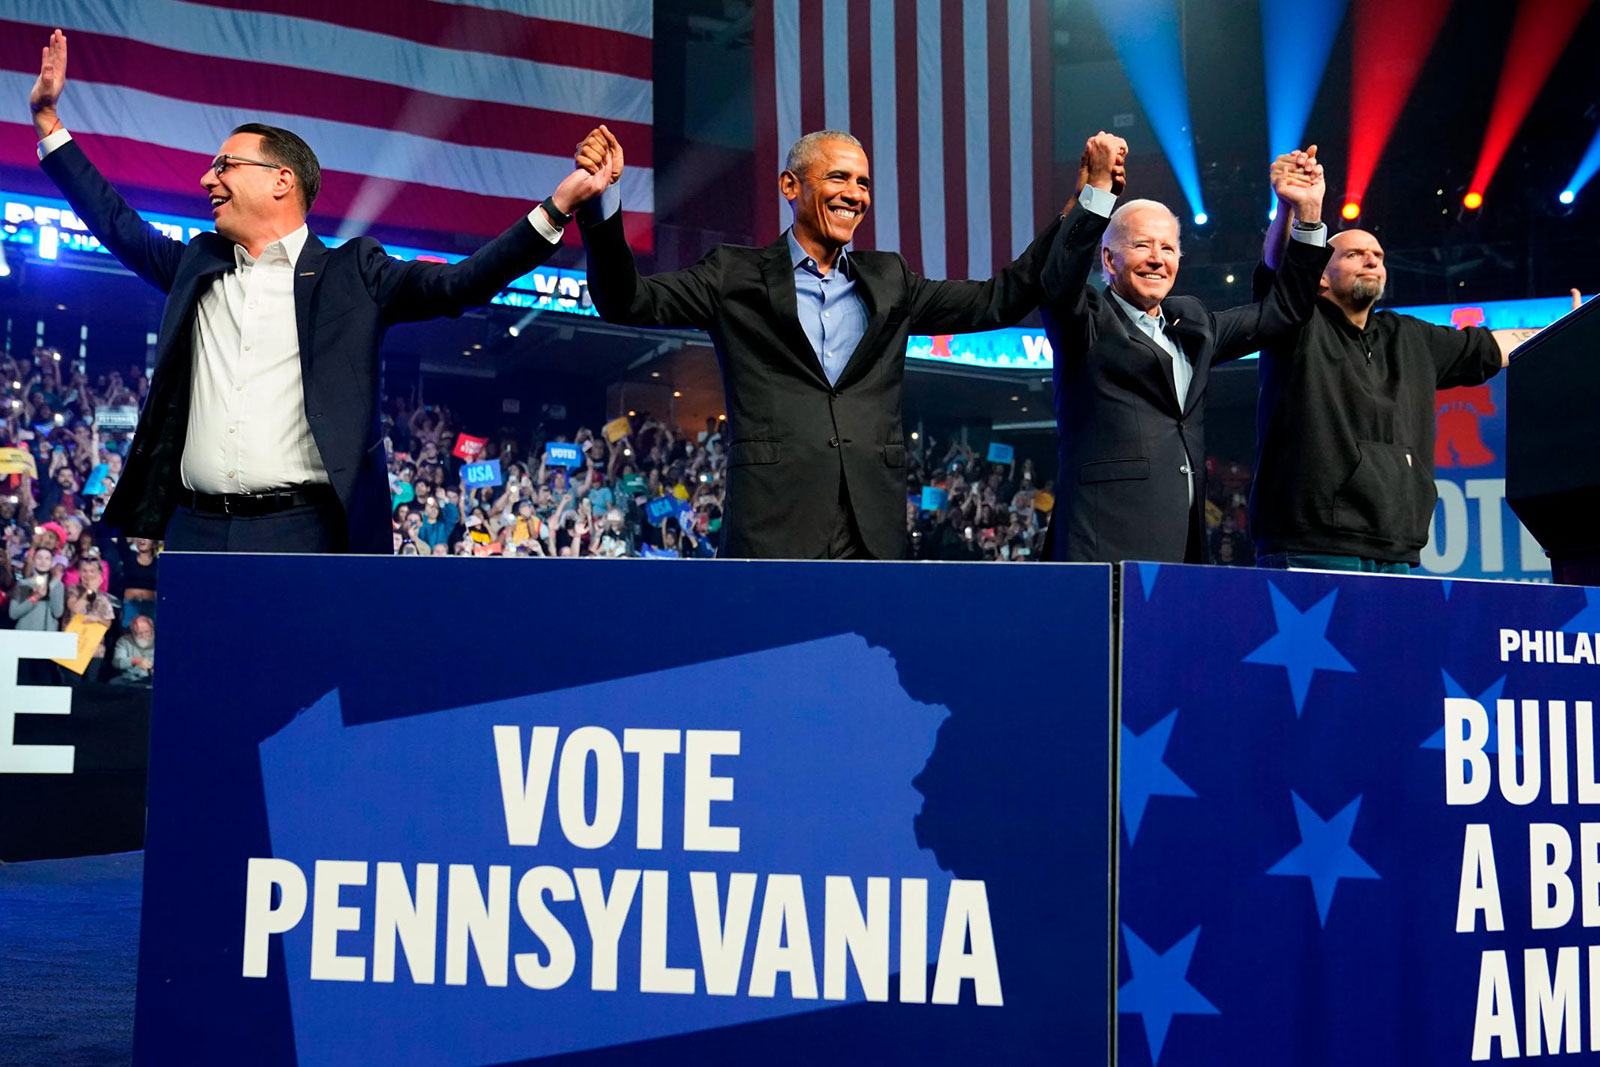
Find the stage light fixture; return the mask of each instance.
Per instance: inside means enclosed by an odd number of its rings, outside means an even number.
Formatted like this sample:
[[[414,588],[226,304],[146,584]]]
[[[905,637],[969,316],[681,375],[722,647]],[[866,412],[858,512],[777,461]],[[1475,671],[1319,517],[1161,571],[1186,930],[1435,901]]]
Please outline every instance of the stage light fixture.
[[[1588,0],[1521,0],[1510,37],[1494,101],[1475,170],[1468,186],[1475,193],[1486,190],[1515,135],[1589,5]]]
[[[1209,220],[1208,213],[1201,211],[1195,214],[1193,220],[1196,226],[1205,226]]]
[[[1348,221],[1353,221],[1360,216],[1361,209],[1359,203],[1353,200],[1344,203],[1341,210],[1341,217]]]
[[[1481,193],[1474,190],[1467,193],[1463,198],[1463,206],[1469,210],[1478,210],[1482,205],[1483,201],[1483,197]]]
[[[1558,197],[1559,202],[1564,205],[1571,205],[1575,200],[1576,195],[1573,189],[1566,189],[1561,192]]]
[[[1578,194],[1600,169],[1600,130],[1597,130],[1572,176],[1565,185],[1563,196],[1570,192],[1574,201]],[[1563,200],[1562,203],[1571,203],[1573,200]]]
[[[1349,146],[1347,188],[1350,201],[1362,200],[1403,106],[1427,58],[1450,7],[1452,0],[1354,0],[1353,11]]]
[[[1142,0],[1136,4],[1121,0],[1093,0],[1098,16],[1191,209],[1198,215],[1205,214],[1182,56],[1178,0]]]

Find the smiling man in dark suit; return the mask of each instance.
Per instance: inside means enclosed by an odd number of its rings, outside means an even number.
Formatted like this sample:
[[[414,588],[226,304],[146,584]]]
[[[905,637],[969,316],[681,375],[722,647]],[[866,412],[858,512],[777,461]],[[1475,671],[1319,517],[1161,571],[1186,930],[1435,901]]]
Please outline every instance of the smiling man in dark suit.
[[[602,191],[605,178],[575,169],[550,198],[469,258],[457,264],[400,263],[369,237],[329,250],[305,225],[321,179],[312,149],[290,131],[255,123],[238,127],[200,179],[210,200],[216,231],[178,242],[151,228],[104,179],[62,126],[55,107],[65,85],[67,38],[57,29],[42,52],[40,74],[30,96],[42,167],[91,230],[131,271],[167,293],[150,388],[125,468],[103,518],[126,535],[165,539],[168,548],[199,551],[392,552],[386,462],[377,414],[378,349],[386,329],[394,323],[461,314],[547,259],[559,245],[560,227],[579,202]]]
[[[1039,274],[1056,221],[1015,261],[986,282],[924,279],[898,253],[847,249],[872,196],[868,159],[858,141],[843,131],[821,131],[801,137],[789,152],[778,186],[793,211],[793,226],[764,249],[721,244],[688,269],[641,278],[626,243],[617,198],[609,192],[579,214],[590,263],[588,285],[596,307],[605,320],[635,326],[697,328],[710,334],[721,364],[731,434],[723,556],[767,558],[901,558],[905,553],[906,447],[900,412],[908,335],[951,334],[1012,326],[1040,302]],[[600,171],[609,153],[612,182],[621,174],[622,148],[604,127],[579,147],[579,166]]]
[[[1115,206],[1121,187],[1117,166],[1127,153],[1125,141],[1102,132],[1087,142],[1078,201],[1064,220],[1044,272],[1044,320],[1053,350],[1060,467],[1048,558],[1073,561],[1203,562],[1205,392],[1212,365],[1249,354],[1270,340],[1288,335],[1312,316],[1320,274],[1329,256],[1321,217],[1322,168],[1273,174],[1274,190],[1295,212],[1290,246],[1273,288],[1258,302],[1213,313],[1195,298],[1171,296],[1180,261],[1178,219],[1162,204],[1142,199]],[[1108,281],[1103,294],[1086,284],[1097,263]]]

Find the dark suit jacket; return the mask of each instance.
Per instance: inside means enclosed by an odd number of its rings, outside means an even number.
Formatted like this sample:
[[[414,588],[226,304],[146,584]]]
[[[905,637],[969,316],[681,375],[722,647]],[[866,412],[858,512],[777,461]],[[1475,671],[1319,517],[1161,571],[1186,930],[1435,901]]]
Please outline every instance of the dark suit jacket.
[[[636,326],[694,328],[709,332],[721,363],[730,439],[723,555],[759,558],[820,558],[841,520],[841,479],[867,551],[877,558],[903,558],[906,544],[906,448],[900,411],[908,334],[949,334],[1013,325],[1039,303],[1039,278],[1055,222],[1018,259],[987,281],[938,281],[919,276],[896,252],[852,251],[849,258],[869,315],[863,338],[832,387],[800,324],[790,251],[783,236],[764,248],[720,244],[689,269],[641,278],[624,238],[620,211],[609,218],[582,229],[590,260],[588,286],[596,308],[607,321]]]
[[[456,315],[491,298],[510,281],[546,260],[558,246],[544,241],[524,218],[469,258],[455,265],[396,261],[375,240],[361,237],[331,250],[310,233],[295,267],[294,294],[306,412],[314,440],[344,512],[347,552],[392,553],[386,463],[377,411],[378,351],[386,329],[393,323]],[[233,244],[215,233],[201,233],[186,243],[167,237],[147,224],[97,171],[74,141],[47,155],[40,165],[96,236],[135,274],[167,293],[149,391],[122,476],[105,511],[105,521],[130,536],[161,538],[182,493],[181,469],[191,396],[193,320],[198,300],[217,275],[234,269]]]
[[[1193,377],[1186,399],[1176,397],[1170,356],[1145,336],[1110,298],[1087,285],[1090,273],[1100,262],[1100,242],[1108,220],[1078,206],[1065,218],[1044,272],[1044,321],[1053,350],[1060,467],[1047,558],[1072,561],[1119,561],[1202,562],[1201,507],[1190,508],[1184,468],[1191,460],[1195,470],[1195,501],[1204,507],[1204,400],[1211,366],[1257,351],[1264,342],[1290,334],[1306,321],[1314,309],[1319,277],[1331,252],[1293,240],[1274,288],[1259,302],[1214,313],[1193,297],[1170,296],[1161,304],[1169,329],[1192,365]]]

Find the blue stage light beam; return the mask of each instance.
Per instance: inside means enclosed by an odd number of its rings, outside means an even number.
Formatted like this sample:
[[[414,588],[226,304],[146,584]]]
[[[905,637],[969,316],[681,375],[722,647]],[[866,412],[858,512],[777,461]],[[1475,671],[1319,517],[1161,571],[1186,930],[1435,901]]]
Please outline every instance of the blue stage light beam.
[[[1600,170],[1600,130],[1598,128],[1585,153],[1572,176],[1565,185],[1559,199],[1564,204],[1571,204],[1582,191],[1584,187]]]
[[[1348,5],[1348,0],[1271,0],[1260,5],[1270,154],[1271,158],[1304,147],[1301,141],[1333,46]]]
[[[1206,215],[1193,137],[1187,89],[1180,48],[1180,25],[1176,0],[1094,0],[1094,7],[1187,200],[1193,215]]]
[[[1335,40],[1347,9],[1348,0],[1265,0],[1260,5],[1270,159],[1302,147],[1307,123]],[[1276,201],[1274,196],[1268,219],[1275,217]]]

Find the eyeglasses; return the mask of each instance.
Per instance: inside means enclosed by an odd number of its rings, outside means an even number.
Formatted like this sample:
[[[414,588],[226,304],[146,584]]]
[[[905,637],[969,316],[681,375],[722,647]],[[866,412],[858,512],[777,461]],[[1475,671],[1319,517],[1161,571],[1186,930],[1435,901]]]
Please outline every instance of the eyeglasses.
[[[213,161],[210,168],[215,175],[221,177],[230,166],[237,165],[252,165],[275,169],[283,169],[280,164],[227,154],[218,155]]]

